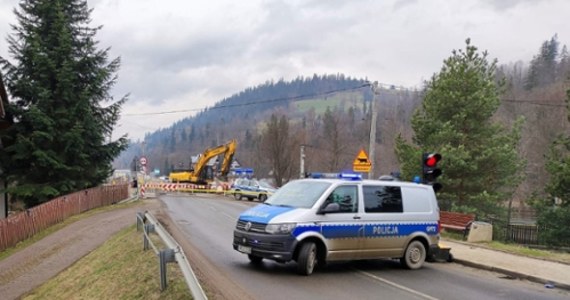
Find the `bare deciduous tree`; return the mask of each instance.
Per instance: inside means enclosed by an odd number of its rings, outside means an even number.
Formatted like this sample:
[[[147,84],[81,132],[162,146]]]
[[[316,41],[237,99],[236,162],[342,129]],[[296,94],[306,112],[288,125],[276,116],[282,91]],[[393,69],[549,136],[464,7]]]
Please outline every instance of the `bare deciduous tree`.
[[[266,129],[264,131],[262,137],[262,149],[272,168],[275,183],[278,187],[282,186],[284,179],[289,179],[291,176],[292,152],[292,146],[289,137],[289,124],[287,118],[283,114],[278,118],[276,114],[272,114]]]

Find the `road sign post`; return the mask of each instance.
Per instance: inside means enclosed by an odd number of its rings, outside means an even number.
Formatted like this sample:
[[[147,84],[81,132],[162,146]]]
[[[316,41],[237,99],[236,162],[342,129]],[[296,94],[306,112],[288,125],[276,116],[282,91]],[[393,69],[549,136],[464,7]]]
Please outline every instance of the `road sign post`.
[[[353,163],[353,171],[356,172],[370,172],[370,170],[372,165],[364,149],[361,149],[357,156],[356,157]]]
[[[139,188],[140,196],[143,198],[145,198],[145,178],[147,171],[147,165],[148,161],[146,157],[145,156],[141,156],[139,160],[139,162],[141,165],[141,170],[142,176],[140,184],[140,190]]]

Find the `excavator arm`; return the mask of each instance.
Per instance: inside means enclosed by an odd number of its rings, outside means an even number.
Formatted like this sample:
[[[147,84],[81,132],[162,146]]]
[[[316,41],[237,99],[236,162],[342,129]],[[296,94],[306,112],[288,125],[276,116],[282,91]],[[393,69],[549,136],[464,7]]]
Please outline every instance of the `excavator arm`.
[[[170,177],[172,181],[199,183],[206,183],[208,176],[205,175],[209,172],[206,168],[209,161],[213,158],[221,154],[224,154],[224,160],[221,169],[221,175],[226,176],[229,171],[233,157],[237,147],[237,141],[234,139],[227,143],[213,148],[206,149],[198,159],[194,167],[193,171],[171,174]]]
[[[220,174],[222,177],[226,177],[229,172],[232,161],[237,147],[237,143],[236,140],[233,140],[226,144],[227,148],[227,149],[224,155],[224,159],[220,170]]]
[[[233,140],[229,142],[229,143],[212,148],[205,150],[198,160],[194,168],[194,174],[196,175],[200,174],[210,159],[219,155],[225,152],[224,160],[224,164],[228,164],[228,167],[231,162],[225,162],[229,154],[232,158],[235,152],[237,141]],[[223,166],[222,169],[223,171]]]

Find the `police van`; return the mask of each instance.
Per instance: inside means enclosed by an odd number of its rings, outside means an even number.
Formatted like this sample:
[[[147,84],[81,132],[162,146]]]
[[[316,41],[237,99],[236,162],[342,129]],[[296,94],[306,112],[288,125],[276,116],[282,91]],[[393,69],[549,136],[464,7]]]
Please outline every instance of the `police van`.
[[[438,250],[439,234],[439,210],[435,194],[431,186],[409,182],[373,180],[363,180],[356,174],[347,174],[339,178],[307,179],[294,180],[285,185],[263,203],[249,209],[240,215],[234,232],[233,248],[242,253],[247,254],[250,261],[257,264],[266,259],[282,262],[296,261],[298,273],[304,275],[312,274],[316,266],[323,266],[330,261],[338,261],[368,259],[398,258],[405,267],[411,269],[420,269],[425,260]]]

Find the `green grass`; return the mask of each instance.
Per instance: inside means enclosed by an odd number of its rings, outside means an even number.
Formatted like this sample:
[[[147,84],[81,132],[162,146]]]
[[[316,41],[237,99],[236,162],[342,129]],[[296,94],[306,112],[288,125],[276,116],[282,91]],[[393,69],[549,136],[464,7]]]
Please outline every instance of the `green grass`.
[[[159,268],[158,258],[152,249],[143,252],[142,231],[136,232],[136,226],[132,225],[116,234],[101,246],[58,275],[26,295],[21,299],[188,299],[192,298],[181,271],[176,263],[167,263],[167,289],[161,293],[160,289]],[[156,235],[152,235],[154,244],[160,249],[164,248],[160,240]]]
[[[539,258],[557,261],[568,263],[570,264],[570,253],[560,252],[556,251],[548,250],[535,249],[520,245],[516,244],[500,243],[502,242],[493,241],[489,243],[485,243],[489,248],[499,250],[516,254],[535,258]]]
[[[326,110],[328,106],[331,111],[336,107],[344,107],[345,110],[352,106],[362,108],[362,94],[357,92],[347,92],[343,93],[333,94],[326,97],[310,99],[305,100],[296,102],[296,107],[299,111],[304,113],[314,107],[316,114],[323,114]]]

